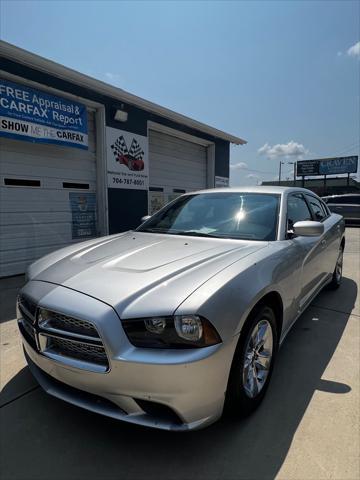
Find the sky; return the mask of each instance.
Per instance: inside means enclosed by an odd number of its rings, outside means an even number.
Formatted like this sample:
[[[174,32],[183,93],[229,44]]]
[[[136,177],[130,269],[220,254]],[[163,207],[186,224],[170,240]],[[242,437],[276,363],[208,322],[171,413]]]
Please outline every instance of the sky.
[[[132,93],[240,137],[249,142],[244,146],[231,146],[231,186],[251,184],[278,178],[279,161],[283,161],[283,178],[292,176],[292,162],[297,160],[359,154],[360,108],[360,2],[348,0],[334,1],[198,1],[127,2],[113,1],[32,1],[0,0],[0,38],[18,46],[124,89]]]

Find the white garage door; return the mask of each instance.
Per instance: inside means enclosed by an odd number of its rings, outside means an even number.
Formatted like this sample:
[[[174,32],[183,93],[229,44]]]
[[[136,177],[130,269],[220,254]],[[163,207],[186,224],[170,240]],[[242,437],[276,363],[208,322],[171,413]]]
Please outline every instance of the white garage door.
[[[77,199],[81,202],[89,202],[91,197],[87,193],[96,191],[96,164],[95,121],[93,112],[88,112],[89,148],[85,150],[48,144],[40,144],[0,138],[0,277],[23,273],[31,262],[52,251],[80,240],[73,239],[74,235],[72,228],[73,220],[70,198]],[[72,195],[70,193],[78,193],[79,197]]]
[[[202,189],[207,187],[207,150],[205,146],[172,136],[161,132],[149,130],[149,177],[150,182],[149,203],[149,210],[150,214],[157,210],[166,203],[182,193],[195,190]]]

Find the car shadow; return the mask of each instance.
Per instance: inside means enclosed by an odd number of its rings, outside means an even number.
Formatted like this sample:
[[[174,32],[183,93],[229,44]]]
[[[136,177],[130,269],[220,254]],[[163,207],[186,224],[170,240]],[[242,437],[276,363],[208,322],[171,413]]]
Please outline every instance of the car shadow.
[[[90,479],[94,478],[149,479],[225,479],[274,479],[285,459],[294,436],[315,391],[320,390],[336,395],[345,395],[351,390],[351,386],[321,378],[335,351],[344,331],[357,295],[357,283],[345,277],[339,290],[332,293],[345,313],[325,308],[321,305],[328,292],[324,291],[316,300],[316,306],[312,304],[299,319],[285,341],[279,353],[271,384],[264,402],[254,414],[243,420],[224,419],[203,430],[185,433],[178,433],[153,430],[115,421],[72,406],[46,395],[39,387],[2,408],[2,426],[1,445],[2,477],[48,479],[63,478]],[[24,369],[3,390],[13,388],[29,370]]]

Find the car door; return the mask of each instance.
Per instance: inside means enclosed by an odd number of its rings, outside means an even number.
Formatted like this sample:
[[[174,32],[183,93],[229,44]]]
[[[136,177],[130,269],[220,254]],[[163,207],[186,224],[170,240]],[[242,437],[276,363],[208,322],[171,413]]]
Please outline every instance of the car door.
[[[322,222],[324,225],[324,231],[321,242],[321,247],[319,250],[319,266],[322,277],[332,275],[338,255],[340,243],[339,229],[340,229],[339,223],[330,215],[326,206],[320,199],[310,194],[304,194],[311,208],[314,220]]]
[[[302,309],[316,290],[324,275],[322,266],[324,250],[323,236],[317,237],[310,237],[294,236],[291,233],[293,225],[299,221],[314,220],[314,215],[307,200],[302,193],[293,193],[288,196],[287,203],[287,226],[290,238],[294,248],[296,257],[300,256],[301,260],[299,267],[300,271],[296,278],[298,283],[297,288],[297,296],[296,300],[298,307],[298,311]]]

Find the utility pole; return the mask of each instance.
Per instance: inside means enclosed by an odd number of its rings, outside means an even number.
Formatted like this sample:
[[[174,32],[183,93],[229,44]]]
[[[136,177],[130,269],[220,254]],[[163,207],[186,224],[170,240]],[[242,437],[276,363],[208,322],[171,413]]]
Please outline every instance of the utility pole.
[[[293,169],[293,186],[296,186],[296,162],[288,162],[289,165],[293,165],[294,166]]]
[[[280,161],[279,166],[279,186],[281,183],[281,170],[282,166],[285,162]]]

